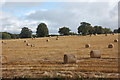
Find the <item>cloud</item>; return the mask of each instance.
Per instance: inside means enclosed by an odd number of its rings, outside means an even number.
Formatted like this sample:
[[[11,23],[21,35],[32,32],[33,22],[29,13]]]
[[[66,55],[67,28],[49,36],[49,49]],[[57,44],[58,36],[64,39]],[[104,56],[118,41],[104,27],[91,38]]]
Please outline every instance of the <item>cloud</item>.
[[[74,32],[77,32],[77,27],[78,27],[80,22],[83,21],[89,22],[95,26],[96,25],[100,25],[104,27],[111,28],[113,29],[118,27],[117,24],[118,17],[117,12],[117,6],[118,5],[110,6],[114,4],[112,4],[107,2],[98,2],[100,3],[93,2],[89,3],[85,2],[81,3],[77,3],[73,2],[75,3],[61,3],[61,8],[57,9],[43,11],[39,10],[34,11],[34,13],[32,13],[26,16],[27,19],[36,20],[45,20],[50,23],[49,27],[58,29],[60,27],[67,26],[71,28]]]
[[[2,26],[0,30],[0,32],[5,32],[6,31],[6,32],[11,32],[11,33],[20,33],[22,27],[23,28],[23,27],[29,27],[30,29],[32,29],[33,32],[35,32],[35,28],[39,22],[38,21],[29,21],[29,20],[24,20],[24,19],[21,19],[11,15],[7,15],[7,13],[4,12],[4,15],[0,16],[0,22],[2,22],[1,25]],[[7,15],[7,16],[6,15]]]
[[[80,22],[85,21],[91,23],[93,26],[98,25],[105,27],[111,28],[114,29],[118,27],[117,25],[118,17],[117,2],[113,3],[114,2],[93,2],[93,0],[90,1],[92,2],[62,2],[56,7],[58,8],[49,9],[48,7],[50,7],[54,4],[45,5],[47,6],[47,8],[41,8],[40,4],[39,7],[37,2],[37,6],[35,2],[34,5],[30,6],[26,6],[32,4],[32,3],[29,4],[25,3],[21,8],[21,3],[19,4],[17,4],[11,7],[17,7],[14,9],[18,9],[18,13],[20,8],[21,10],[27,7],[28,7],[28,10],[23,10],[25,11],[23,15],[22,13],[22,16],[16,16],[12,14],[12,10],[10,14],[10,12],[5,12],[4,10],[3,14],[4,14],[0,19],[1,20],[3,21],[2,26],[2,31],[5,31],[15,33],[20,33],[21,28],[26,26],[30,28],[34,32],[36,32],[37,25],[42,22],[46,23],[48,26],[50,33],[57,33],[60,27],[61,27],[65,26],[70,28],[73,32],[77,32],[77,29],[80,24]],[[6,3],[7,7],[6,5],[5,8],[9,7],[11,5],[14,5],[11,3],[9,3],[9,6],[8,5],[8,3]],[[32,6],[37,7],[37,9],[32,9],[31,10]],[[41,4],[43,3],[39,3]],[[18,15],[17,13],[16,15]],[[38,9],[39,8],[41,9]]]

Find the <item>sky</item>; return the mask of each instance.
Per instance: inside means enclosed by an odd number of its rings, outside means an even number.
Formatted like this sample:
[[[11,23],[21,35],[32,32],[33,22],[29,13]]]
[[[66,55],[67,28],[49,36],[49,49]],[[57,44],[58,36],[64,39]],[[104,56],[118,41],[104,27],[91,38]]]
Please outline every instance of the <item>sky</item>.
[[[38,25],[38,24],[43,23],[47,24],[50,34],[57,34],[59,29],[60,28],[66,26],[64,27],[69,27],[71,30],[71,32],[76,32],[77,34],[77,29],[80,25],[81,22],[87,22],[91,24],[93,26],[101,26],[105,28],[110,28],[113,30],[117,28],[118,28],[118,0],[105,0],[103,1],[101,0],[101,2],[97,0],[91,0],[77,1],[77,0],[73,2],[74,1],[59,1],[61,0],[55,1],[49,1],[51,0],[43,1],[38,1],[36,0],[32,1],[25,0],[21,1],[9,0],[3,0],[0,4],[0,25],[1,23],[0,32],[21,33],[21,28],[26,27],[27,27],[33,31],[34,34]]]

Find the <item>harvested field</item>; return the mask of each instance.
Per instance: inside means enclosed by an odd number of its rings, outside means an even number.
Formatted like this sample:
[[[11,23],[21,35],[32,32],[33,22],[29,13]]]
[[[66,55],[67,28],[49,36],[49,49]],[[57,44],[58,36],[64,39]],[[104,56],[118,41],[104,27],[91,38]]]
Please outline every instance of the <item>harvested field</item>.
[[[91,78],[95,77],[100,78],[118,78],[118,76],[120,76],[118,73],[118,43],[113,42],[113,40],[118,39],[118,34],[110,35],[109,33],[107,36],[103,35],[91,36],[91,38],[88,34],[88,36],[59,36],[59,40],[56,40],[56,37],[51,37],[49,38],[50,42],[46,43],[46,41],[44,40],[48,39],[48,37],[42,38],[36,38],[35,40],[29,39],[20,39],[2,40],[8,43],[6,45],[2,44],[2,57],[3,55],[2,62],[2,74],[4,78],[21,77],[27,77],[38,78],[47,76],[50,77],[75,77],[79,78],[84,77],[84,78],[88,77]],[[73,54],[77,56],[77,63],[71,64],[64,64],[63,57],[64,59],[64,54]],[[92,50],[100,50],[101,54],[101,58],[95,59],[97,58],[90,58],[90,51]],[[30,47],[25,45],[27,44],[22,41],[27,40],[30,44],[34,44],[36,46],[34,47]],[[114,44],[114,47],[112,48],[108,48],[108,44],[110,43]],[[91,47],[87,48],[85,48],[85,44],[87,44],[90,43]]]

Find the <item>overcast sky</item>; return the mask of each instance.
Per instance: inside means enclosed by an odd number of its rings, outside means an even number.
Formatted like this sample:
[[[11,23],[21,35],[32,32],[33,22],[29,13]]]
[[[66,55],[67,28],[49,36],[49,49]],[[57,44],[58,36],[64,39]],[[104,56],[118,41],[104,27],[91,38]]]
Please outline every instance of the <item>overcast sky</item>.
[[[113,29],[111,30],[118,28],[118,0],[116,0],[113,2],[112,0],[108,2],[108,1],[102,2],[87,0],[83,2],[45,2],[24,2],[25,0],[22,2],[7,2],[3,1],[3,3],[1,5],[0,18],[0,22],[2,26],[1,28],[0,26],[0,32],[5,32],[3,31],[14,33],[20,33],[22,27],[26,27],[30,28],[33,32],[36,32],[37,25],[43,22],[46,23],[49,29],[50,34],[54,34],[58,33],[59,28],[65,26],[70,28],[72,32],[77,32],[77,28],[79,27],[81,21],[82,22],[87,22],[92,24],[92,26],[96,26],[97,25]]]

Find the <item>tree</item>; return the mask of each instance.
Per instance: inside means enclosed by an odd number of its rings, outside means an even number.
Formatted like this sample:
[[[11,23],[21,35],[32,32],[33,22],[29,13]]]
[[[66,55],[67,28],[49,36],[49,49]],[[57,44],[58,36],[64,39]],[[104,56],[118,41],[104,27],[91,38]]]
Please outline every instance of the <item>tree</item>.
[[[36,34],[33,34],[32,36],[33,38],[37,37]]]
[[[110,33],[112,33],[111,29],[109,28],[103,28],[103,30],[105,34]]]
[[[7,32],[0,32],[0,38],[3,39],[14,39],[19,38],[19,34],[14,34]]]
[[[114,33],[118,33],[118,29],[114,29],[113,33],[114,31]]]
[[[95,30],[94,29],[92,26],[90,27],[88,27],[88,32],[89,34],[93,34]]]
[[[94,33],[92,34],[103,34],[104,32],[102,27],[100,26],[94,26]]]
[[[83,22],[79,23],[81,24],[78,28],[78,32],[79,34],[82,33],[80,34],[85,35],[89,34],[89,29],[91,28],[91,24],[89,23]]]
[[[114,29],[114,31],[112,32],[116,33],[120,33],[120,26],[118,29]]]
[[[46,24],[44,23],[42,23],[38,25],[36,33],[37,37],[45,37],[49,35],[49,31]]]
[[[6,32],[2,32],[2,37],[1,35],[2,39],[11,39],[11,35],[10,34]]]
[[[19,38],[19,34],[12,34],[10,33],[12,39],[16,39]]]
[[[31,38],[32,32],[29,28],[25,27],[23,27],[21,31],[20,36],[22,38]]]
[[[120,33],[120,28],[118,28],[118,33]]]
[[[71,30],[67,27],[61,27],[63,28],[59,28],[59,32],[58,30],[59,34],[64,35],[69,35],[69,34]]]

